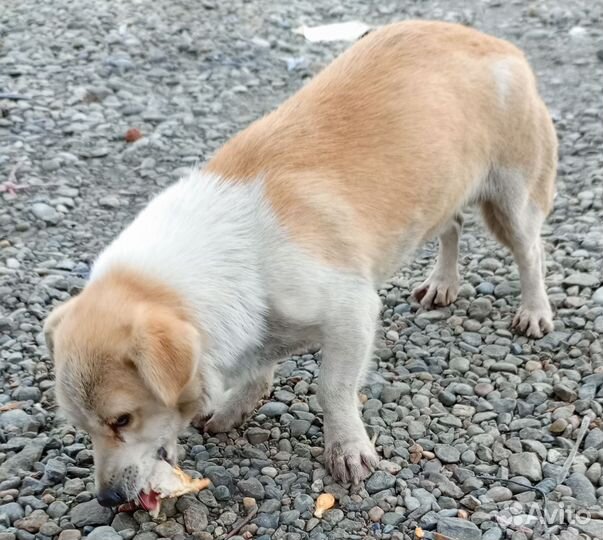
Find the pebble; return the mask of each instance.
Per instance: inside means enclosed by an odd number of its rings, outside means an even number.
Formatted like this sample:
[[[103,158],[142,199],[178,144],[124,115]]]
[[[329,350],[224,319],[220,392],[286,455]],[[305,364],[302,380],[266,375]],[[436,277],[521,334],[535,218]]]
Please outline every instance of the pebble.
[[[480,529],[475,524],[470,521],[452,517],[445,517],[439,519],[437,522],[437,531],[441,534],[456,540],[481,540],[482,535]]]
[[[574,472],[567,477],[564,483],[572,489],[572,493],[575,499],[580,503],[587,506],[591,506],[596,504],[597,499],[594,486],[588,478],[582,473],[578,472]]]
[[[56,210],[56,209],[45,203],[39,202],[33,204],[31,208],[33,215],[37,218],[51,225],[56,225],[60,221],[61,215]]]
[[[369,478],[365,483],[365,488],[369,494],[377,493],[390,488],[395,484],[395,477],[391,474],[384,471],[375,471]]]
[[[384,514],[385,513],[383,509],[378,506],[376,506],[370,509],[368,513],[369,517],[372,522],[376,523],[380,522]]]
[[[447,463],[457,463],[460,459],[460,452],[455,448],[449,445],[441,444],[435,445],[435,454],[442,462]]]
[[[486,492],[487,497],[495,502],[499,502],[506,501],[512,498],[513,494],[509,488],[502,486],[495,486],[491,488]]]
[[[242,495],[247,497],[251,497],[257,500],[263,500],[265,496],[265,491],[264,487],[260,481],[256,478],[250,478],[248,479],[239,481],[237,486]]]
[[[565,278],[563,282],[566,286],[570,286],[575,285],[581,287],[592,287],[601,282],[600,278],[595,275],[586,273],[574,273]]]
[[[97,525],[104,525],[110,522],[113,516],[113,513],[111,509],[100,505],[96,499],[92,499],[92,500],[78,504],[71,511],[71,522],[78,527],[92,526]]]
[[[537,455],[532,452],[521,452],[523,453],[512,454],[509,458],[509,466],[511,473],[517,475],[525,477],[533,481],[538,481],[542,480],[542,468]]]
[[[87,540],[123,540],[122,538],[113,527],[107,526],[96,527],[87,537],[86,536]]]
[[[59,536],[58,540],[80,540],[82,536],[80,531],[78,530],[70,529],[66,529],[61,532]]]

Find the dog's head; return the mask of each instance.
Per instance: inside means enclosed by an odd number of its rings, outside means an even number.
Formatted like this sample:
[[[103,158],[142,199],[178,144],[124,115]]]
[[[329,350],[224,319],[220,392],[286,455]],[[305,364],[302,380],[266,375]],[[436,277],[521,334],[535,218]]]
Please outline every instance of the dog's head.
[[[55,362],[56,380],[56,397],[60,408],[73,423],[89,432],[93,444],[99,502],[109,506],[136,499],[147,486],[158,460],[165,459],[174,462],[177,458],[177,435],[186,426],[197,411],[202,391],[202,382],[198,374],[200,336],[174,294],[158,285],[127,273],[109,275],[91,283],[80,295],[55,309],[46,321],[44,331],[48,347]]]

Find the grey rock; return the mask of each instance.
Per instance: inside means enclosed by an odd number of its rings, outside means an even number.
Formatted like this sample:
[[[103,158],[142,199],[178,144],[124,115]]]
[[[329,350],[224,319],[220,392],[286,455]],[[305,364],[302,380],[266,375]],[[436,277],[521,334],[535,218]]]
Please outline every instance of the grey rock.
[[[505,358],[508,353],[510,352],[510,348],[506,346],[497,345],[491,344],[493,345],[487,345],[483,347],[482,352],[486,357],[497,359],[501,359]]]
[[[264,487],[260,481],[256,478],[251,478],[239,481],[236,485],[243,496],[251,497],[257,500],[262,500],[265,496],[265,491]]]
[[[30,431],[34,430],[37,431],[37,423],[33,417],[21,409],[15,409],[0,414],[0,427],[6,430],[17,429],[20,431]]]
[[[436,455],[442,462],[447,463],[455,463],[459,462],[460,458],[460,452],[455,448],[449,445],[441,444],[436,445],[434,450]]]
[[[4,481],[9,478],[13,477],[23,471],[30,471],[34,463],[39,460],[46,445],[48,440],[46,437],[39,437],[30,441],[20,452],[9,458],[0,466],[0,482]]]
[[[11,502],[0,505],[0,515],[6,515],[8,519],[10,524],[24,517],[24,510],[21,505],[15,502]]]
[[[469,316],[477,321],[482,322],[489,316],[492,310],[492,305],[491,301],[487,298],[482,297],[474,300],[470,305],[468,311]]]
[[[574,472],[567,477],[564,483],[572,489],[572,493],[575,499],[581,504],[589,506],[596,504],[597,499],[594,486],[586,476],[579,472]]]
[[[503,537],[503,532],[500,528],[496,527],[491,527],[483,533],[482,538],[482,540],[501,540]]]
[[[103,526],[97,527],[86,537],[89,540],[123,540],[122,538],[114,528],[109,526]]]
[[[437,531],[442,534],[450,538],[454,538],[456,540],[481,540],[482,535],[480,529],[475,524],[470,521],[452,517],[445,517],[439,519],[437,523]]]
[[[261,414],[271,418],[280,416],[288,411],[288,406],[284,403],[276,401],[272,401],[262,405],[256,413]]]
[[[14,399],[18,401],[39,401],[42,394],[39,388],[32,386],[19,386],[13,394]]]
[[[512,498],[513,494],[509,488],[502,486],[494,486],[488,490],[486,494],[489,498],[495,502],[499,502],[506,501]]]
[[[584,520],[576,520],[575,526],[579,531],[588,535],[593,538],[599,539],[603,538],[603,519],[592,519]]]
[[[270,435],[270,431],[263,429],[255,427],[250,427],[246,433],[247,438],[251,444],[255,445],[260,444],[265,442],[269,439]]]
[[[410,387],[405,383],[399,382],[395,382],[384,386],[381,396],[381,400],[385,403],[389,403],[398,402],[402,395],[407,395],[410,391]]]
[[[295,419],[290,422],[289,429],[291,436],[297,438],[306,434],[309,429],[311,424],[308,420],[299,419]]]
[[[381,520],[384,525],[394,526],[394,527],[404,520],[405,516],[403,513],[397,512],[385,512]]]
[[[61,214],[54,208],[46,203],[39,202],[32,205],[31,210],[34,216],[39,219],[51,225],[55,225],[59,222],[61,218]]]
[[[171,538],[177,535],[183,534],[184,530],[183,526],[175,520],[170,519],[160,524],[155,529],[156,533],[163,537]]]
[[[509,466],[512,474],[525,477],[535,482],[542,480],[542,467],[537,455],[532,452],[522,452],[524,453],[512,454],[509,458]]]
[[[294,503],[294,508],[300,512],[304,512],[308,511],[312,509],[314,505],[314,501],[312,497],[306,494],[300,494],[295,498]]]
[[[365,483],[365,488],[369,494],[373,494],[391,488],[395,483],[395,477],[389,473],[382,471],[377,471],[373,473]]]
[[[71,521],[75,526],[80,527],[100,525],[105,525],[111,522],[113,515],[112,509],[101,506],[95,498],[90,501],[78,504],[71,511]]]
[[[49,483],[54,484],[61,483],[64,479],[66,475],[67,468],[65,464],[61,461],[55,458],[53,458],[48,460],[45,467],[45,478]]]
[[[564,279],[563,283],[568,286],[576,285],[580,287],[592,287],[600,283],[601,279],[595,275],[586,273],[574,273]]]
[[[595,428],[590,431],[587,434],[584,441],[584,448],[586,449],[588,448],[599,449],[603,448],[603,429]]]
[[[191,534],[199,533],[205,530],[208,524],[208,518],[207,514],[200,505],[190,505],[184,512],[184,524],[187,532]]]
[[[52,519],[57,519],[61,517],[66,514],[69,508],[63,501],[58,500],[52,502],[47,509],[47,513]]]
[[[110,526],[118,532],[129,529],[138,530],[138,523],[130,513],[122,512],[115,515]]]

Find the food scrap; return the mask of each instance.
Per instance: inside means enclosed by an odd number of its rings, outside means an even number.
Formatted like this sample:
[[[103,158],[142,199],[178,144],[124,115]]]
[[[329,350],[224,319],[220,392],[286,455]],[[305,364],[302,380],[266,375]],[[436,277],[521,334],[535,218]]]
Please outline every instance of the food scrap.
[[[130,128],[126,133],[124,139],[125,137],[126,142],[131,143],[136,141],[142,138],[142,134],[140,130],[136,128]]]
[[[151,516],[155,518],[158,516],[161,505],[161,499],[177,497],[190,493],[196,493],[210,486],[210,479],[195,479],[189,476],[178,467],[173,467],[166,462],[161,462],[158,466],[158,470],[151,480],[149,488],[141,491],[138,497],[138,501],[128,503],[119,507],[117,511],[130,511],[135,510],[139,506],[148,511]]]
[[[335,498],[332,494],[328,493],[323,493],[317,498],[314,516],[318,518],[322,518],[323,514],[328,510],[332,508],[335,504]]]

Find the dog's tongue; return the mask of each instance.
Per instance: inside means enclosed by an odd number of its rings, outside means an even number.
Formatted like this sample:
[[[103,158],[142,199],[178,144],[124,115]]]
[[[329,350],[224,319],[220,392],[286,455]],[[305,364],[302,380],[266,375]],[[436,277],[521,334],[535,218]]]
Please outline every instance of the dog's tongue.
[[[139,498],[141,505],[146,510],[150,512],[154,512],[158,509],[160,505],[160,501],[159,494],[154,491],[150,491],[149,493],[141,492]]]

